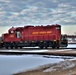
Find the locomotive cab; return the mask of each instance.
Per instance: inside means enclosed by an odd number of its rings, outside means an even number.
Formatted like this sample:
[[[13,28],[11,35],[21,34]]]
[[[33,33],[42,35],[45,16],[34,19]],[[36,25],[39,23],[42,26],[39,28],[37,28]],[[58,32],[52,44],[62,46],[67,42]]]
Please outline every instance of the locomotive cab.
[[[21,42],[21,33],[20,30],[18,30],[17,28],[14,28],[14,27],[11,28],[8,30],[8,33],[4,33],[3,36],[0,38],[1,40],[0,40],[0,47],[5,47],[5,48],[13,48],[14,46],[16,48],[18,47],[18,45]],[[1,39],[2,38],[2,39]]]
[[[13,28],[9,29],[9,34],[11,35],[15,35],[16,38],[21,38],[21,33],[18,29],[17,31],[17,28],[11,27]]]

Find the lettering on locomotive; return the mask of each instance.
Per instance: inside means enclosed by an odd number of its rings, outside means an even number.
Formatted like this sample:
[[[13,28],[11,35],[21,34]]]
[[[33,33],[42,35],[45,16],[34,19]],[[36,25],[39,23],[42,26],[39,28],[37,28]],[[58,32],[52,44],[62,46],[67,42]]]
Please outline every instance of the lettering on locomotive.
[[[53,32],[51,31],[42,31],[40,32],[32,32],[33,35],[44,34],[51,34]]]

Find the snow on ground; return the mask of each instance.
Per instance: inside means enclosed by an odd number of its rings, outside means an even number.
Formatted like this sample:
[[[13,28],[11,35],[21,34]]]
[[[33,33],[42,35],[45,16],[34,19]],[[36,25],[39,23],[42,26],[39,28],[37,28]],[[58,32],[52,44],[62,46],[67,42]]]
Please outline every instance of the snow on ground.
[[[0,50],[0,51],[4,52],[8,51],[6,52],[39,52],[37,53],[42,52],[47,52],[49,50],[13,50],[9,49],[11,50]]]
[[[76,48],[76,44],[68,44],[67,48]]]
[[[42,56],[38,55],[18,55],[20,56],[12,55],[13,56],[7,55],[0,55],[0,75],[11,75],[15,73],[16,73],[27,70],[31,69],[44,65],[52,63],[57,63],[61,61],[64,61],[64,59],[52,58],[46,58]]]

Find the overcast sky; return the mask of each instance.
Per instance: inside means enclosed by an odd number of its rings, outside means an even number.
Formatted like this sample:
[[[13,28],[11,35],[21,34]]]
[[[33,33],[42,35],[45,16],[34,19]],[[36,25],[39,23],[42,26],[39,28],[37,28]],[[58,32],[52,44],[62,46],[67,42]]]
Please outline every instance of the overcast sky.
[[[74,26],[76,25],[76,0],[0,0],[0,24],[1,28],[3,26],[22,26],[31,24],[34,25],[40,25],[55,24],[59,24],[63,26],[69,25]]]

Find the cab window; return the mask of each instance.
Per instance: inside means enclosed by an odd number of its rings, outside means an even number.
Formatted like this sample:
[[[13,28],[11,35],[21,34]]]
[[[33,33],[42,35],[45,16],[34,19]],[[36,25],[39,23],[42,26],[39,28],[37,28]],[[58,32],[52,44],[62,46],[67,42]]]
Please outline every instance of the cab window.
[[[17,38],[21,38],[21,33],[18,31],[16,32]]]

